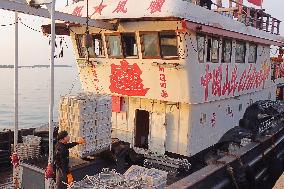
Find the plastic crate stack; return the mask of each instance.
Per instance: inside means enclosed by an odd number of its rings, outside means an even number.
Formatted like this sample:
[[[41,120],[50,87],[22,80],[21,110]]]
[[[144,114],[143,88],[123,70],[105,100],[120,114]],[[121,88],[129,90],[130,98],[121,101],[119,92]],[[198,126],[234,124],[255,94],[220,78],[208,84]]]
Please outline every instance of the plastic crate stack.
[[[86,144],[77,146],[69,150],[71,156],[83,158],[100,152],[110,147],[111,143],[111,120],[112,110],[111,97],[106,95],[95,94],[89,93],[80,93],[75,96],[65,96],[61,97],[60,103],[59,122],[59,127],[60,131],[64,130],[68,132],[70,137],[70,141],[77,141],[80,136],[86,140]]]
[[[27,135],[29,136],[23,136],[23,143],[19,143],[16,150],[18,155],[21,160],[25,159],[34,158],[38,157],[40,154],[40,147],[41,137],[36,136],[32,135]]]

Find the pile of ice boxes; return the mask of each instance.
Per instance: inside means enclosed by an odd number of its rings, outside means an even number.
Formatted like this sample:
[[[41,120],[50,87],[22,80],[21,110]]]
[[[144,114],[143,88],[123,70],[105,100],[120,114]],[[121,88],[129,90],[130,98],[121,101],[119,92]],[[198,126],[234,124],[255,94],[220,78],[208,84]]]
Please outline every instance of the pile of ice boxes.
[[[124,174],[125,178],[128,180],[132,180],[142,178],[142,180],[144,180],[147,186],[146,188],[160,189],[164,189],[166,187],[167,177],[167,172],[152,168],[149,169],[147,168],[135,165],[132,165]]]
[[[111,97],[106,95],[102,95],[89,93],[81,93],[75,96],[64,96],[60,98],[59,127],[60,131],[64,130],[68,132],[70,137],[70,141],[77,141],[80,136],[86,140],[86,144],[77,146],[71,149],[70,150],[70,155],[74,157],[78,157],[83,158],[100,152],[110,147],[111,143],[111,120],[112,110]]]
[[[16,151],[18,156],[21,160],[25,159],[34,158],[38,157],[40,153],[40,147],[41,137],[36,136],[32,135],[27,135],[29,136],[23,136],[23,143],[18,143],[17,146]]]

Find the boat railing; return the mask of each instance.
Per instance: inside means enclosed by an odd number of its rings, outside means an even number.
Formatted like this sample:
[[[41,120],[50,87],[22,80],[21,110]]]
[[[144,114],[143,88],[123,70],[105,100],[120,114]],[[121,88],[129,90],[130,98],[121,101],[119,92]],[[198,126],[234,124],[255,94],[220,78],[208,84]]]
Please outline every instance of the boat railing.
[[[279,35],[280,33],[280,25],[281,21],[280,20],[273,17],[265,12],[265,9],[260,8],[260,9],[243,5],[242,0],[227,0],[228,2],[226,3],[227,7],[222,6],[224,5],[224,4],[223,0],[211,0],[213,1],[207,0],[191,0],[192,2],[193,3],[197,5],[207,7],[205,8],[211,9],[211,2],[214,11],[238,21],[246,25],[247,26],[251,26],[260,30],[262,30],[270,33],[273,34]]]

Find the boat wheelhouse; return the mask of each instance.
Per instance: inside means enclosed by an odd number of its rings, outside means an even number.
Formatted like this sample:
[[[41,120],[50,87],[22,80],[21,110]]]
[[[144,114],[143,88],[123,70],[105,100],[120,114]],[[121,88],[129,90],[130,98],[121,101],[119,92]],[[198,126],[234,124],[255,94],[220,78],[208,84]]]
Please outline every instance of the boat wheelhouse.
[[[271,78],[270,46],[276,46],[280,47],[284,46],[284,39],[279,34],[280,21],[263,12],[263,10],[251,9],[235,2],[226,9],[218,6],[215,11],[199,6],[197,1],[173,0],[92,0],[87,7],[86,1],[81,1],[65,7],[60,11],[82,17],[91,17],[86,22],[92,19],[100,20],[113,24],[116,29],[108,30],[89,26],[69,23],[57,23],[56,30],[57,34],[70,35],[72,39],[83,91],[112,95],[113,112],[112,119],[113,137],[129,143],[135,148],[152,151],[162,155],[168,152],[186,156],[191,156],[214,144],[230,129],[237,125],[247,107],[257,100],[276,99],[276,85]],[[43,31],[48,33],[49,27],[43,25]]]

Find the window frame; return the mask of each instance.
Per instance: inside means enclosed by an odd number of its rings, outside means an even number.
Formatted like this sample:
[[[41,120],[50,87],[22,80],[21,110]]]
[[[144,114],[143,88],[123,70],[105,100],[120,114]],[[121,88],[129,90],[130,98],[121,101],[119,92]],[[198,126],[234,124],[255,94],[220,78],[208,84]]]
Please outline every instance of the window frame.
[[[246,63],[247,49],[246,43],[247,45],[246,41],[238,40],[236,40],[235,43],[235,63],[245,64]],[[236,59],[237,55],[236,57],[236,51],[237,53],[236,48],[237,50],[237,44],[240,43],[244,44],[244,58],[243,56],[244,60],[245,61],[240,61]]]
[[[161,59],[160,43],[159,40],[159,32],[157,31],[140,31],[139,33],[140,41],[141,49],[142,59]],[[142,41],[143,35],[147,35],[148,34],[156,34],[158,41],[157,39],[158,54],[160,55],[156,56],[145,56],[144,53],[145,49],[144,44],[144,38]],[[144,50],[143,52],[143,48],[144,46]],[[143,40],[143,44],[142,42]]]
[[[139,50],[138,45],[137,36],[136,32],[120,32],[121,39],[121,43],[122,49],[121,48],[122,52],[122,56],[127,59],[139,59]],[[137,55],[133,56],[125,56],[124,51],[123,43],[122,38],[123,34],[134,34],[136,47],[137,49]]]
[[[229,38],[222,38],[222,50],[221,59],[221,63],[232,63],[232,59],[233,47],[233,40]],[[231,46],[230,53],[230,60],[229,62],[224,60],[224,54],[225,50],[224,52],[225,46],[225,42],[230,42],[230,48]]]
[[[92,36],[93,41],[92,39],[93,47],[93,48],[95,56],[94,58],[105,58],[107,53],[105,47],[104,42],[105,44],[105,39],[103,37],[105,36],[101,33],[93,33],[91,34]],[[95,47],[94,38],[96,35],[100,35],[101,36],[102,44],[103,55],[101,55],[97,56],[95,52]]]
[[[215,63],[213,64],[219,63],[220,57],[220,38],[219,36],[217,37],[210,35],[206,35],[206,52],[207,50],[206,62],[211,63]],[[212,48],[213,50],[213,40],[218,40],[217,56],[217,57],[218,58],[213,60],[212,57],[212,50],[210,52],[209,52],[208,51],[209,47],[208,49],[209,42],[208,41],[209,37],[211,40],[211,50]],[[209,53],[210,53],[209,58],[210,58],[209,62],[207,58],[208,58],[208,57],[208,53]]]
[[[162,31],[158,31],[158,37],[160,53],[160,58],[163,60],[179,60],[179,52],[178,37],[177,32],[174,30],[160,30]],[[176,45],[177,55],[175,56],[164,56],[162,55],[161,40],[161,36],[160,34],[164,32],[165,33],[169,32],[167,33],[171,32],[175,33]]]
[[[82,50],[83,46],[83,39],[84,41],[83,36],[85,34],[75,34],[75,39],[78,53],[78,57],[81,59],[86,58],[86,56],[82,56],[86,53],[83,53],[83,48]],[[80,42],[79,40],[79,36],[82,37]]]
[[[163,30],[159,31],[139,31],[140,42],[141,48],[142,59],[154,59],[171,60],[178,60],[180,59],[179,52],[178,36],[175,30]],[[177,52],[177,56],[162,56],[161,46],[160,33],[164,33],[162,32],[174,32],[176,36],[176,42]],[[145,56],[143,50],[144,44],[144,40],[143,40],[142,39],[144,34],[156,34],[157,36],[158,55],[159,54],[158,56]],[[142,40],[143,42],[142,44]]]
[[[255,43],[253,43],[249,42],[249,47],[248,54],[249,52],[248,59],[248,63],[256,63],[257,62],[257,58],[258,52],[257,54],[258,45]],[[254,56],[255,54],[254,61],[250,61],[250,59],[249,59],[251,54],[250,53],[250,48],[252,45],[255,46],[255,52]]]
[[[121,36],[121,33],[119,32],[114,32],[112,33],[106,33],[105,35],[106,49],[107,47],[106,51],[107,50],[106,52],[108,56],[108,58],[113,58],[122,59],[124,58],[123,51]],[[118,36],[120,40],[119,39],[120,43],[120,54],[122,55],[116,56],[112,56],[109,52],[110,48],[109,50],[109,42],[108,37],[110,36]]]
[[[207,57],[205,57],[206,47],[206,34],[198,33],[196,34],[197,48],[197,54],[199,63],[205,63],[207,59]],[[203,59],[202,61],[198,58],[200,58],[199,55],[199,44],[198,39],[199,37],[203,37],[204,38],[203,47]]]

